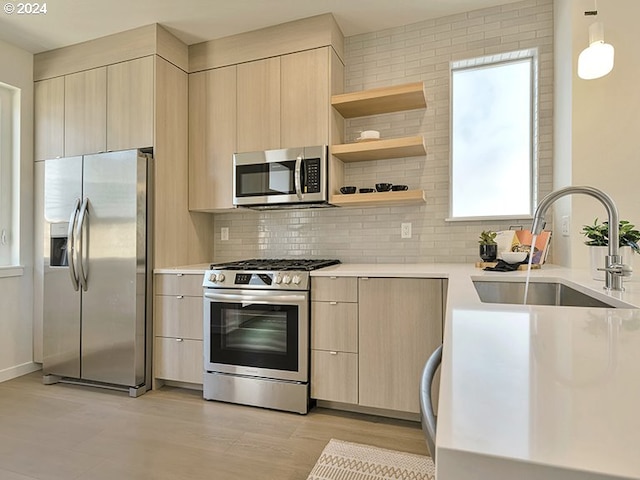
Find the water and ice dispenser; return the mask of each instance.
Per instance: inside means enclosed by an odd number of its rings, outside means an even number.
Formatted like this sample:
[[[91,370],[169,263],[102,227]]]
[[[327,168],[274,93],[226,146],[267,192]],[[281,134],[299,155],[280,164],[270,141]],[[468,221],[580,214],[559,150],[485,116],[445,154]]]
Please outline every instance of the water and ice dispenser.
[[[50,225],[50,267],[63,267],[68,266],[68,248],[67,244],[68,238],[68,232],[69,222],[62,222],[60,223],[54,223]]]

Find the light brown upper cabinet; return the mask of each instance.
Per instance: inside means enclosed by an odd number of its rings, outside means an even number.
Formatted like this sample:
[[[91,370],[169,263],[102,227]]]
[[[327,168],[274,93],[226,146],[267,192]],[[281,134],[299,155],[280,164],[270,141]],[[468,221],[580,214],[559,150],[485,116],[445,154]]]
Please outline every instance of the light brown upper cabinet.
[[[189,77],[189,209],[193,211],[215,211],[233,208],[232,199],[233,164],[232,157],[236,149],[236,123],[237,119],[236,108],[236,66],[230,66],[192,74]]]
[[[35,106],[34,131],[35,136],[34,155],[36,161],[60,157],[64,156],[64,98],[65,80],[63,76],[53,78],[36,82],[34,86],[34,102]]]
[[[154,120],[154,56],[142,58],[35,82],[35,160],[60,157],[153,146]]]
[[[154,56],[149,56],[107,66],[107,150],[112,151],[153,146],[154,112]]]
[[[312,145],[320,145],[328,143],[329,133],[330,87],[330,48],[327,47],[281,56],[281,144],[282,148]]]
[[[233,153],[329,144],[342,139],[343,119],[330,105],[331,95],[342,91],[344,66],[330,46],[305,51],[218,68],[190,74],[189,94],[189,207],[191,211],[215,212],[232,209]],[[332,174],[331,183],[340,184],[339,177]]]
[[[328,144],[331,133],[331,110],[330,101],[336,77],[341,81],[343,73],[342,66],[330,47],[325,47],[237,65],[237,126],[238,152]]]
[[[64,156],[72,156],[106,151],[106,112],[107,108],[106,101],[107,80],[106,67],[101,67],[72,74],[65,76],[64,109]]]
[[[237,65],[237,147],[239,152],[259,151],[280,148],[280,113],[280,77],[281,61],[279,56]]]

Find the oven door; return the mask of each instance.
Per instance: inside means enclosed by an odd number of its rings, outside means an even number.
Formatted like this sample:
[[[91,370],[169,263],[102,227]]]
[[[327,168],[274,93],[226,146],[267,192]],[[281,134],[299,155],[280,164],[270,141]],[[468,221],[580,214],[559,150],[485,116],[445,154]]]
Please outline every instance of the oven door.
[[[309,334],[309,301],[308,292],[285,292],[237,290],[217,291],[211,290],[204,293],[204,366],[206,371],[301,382],[308,382]]]

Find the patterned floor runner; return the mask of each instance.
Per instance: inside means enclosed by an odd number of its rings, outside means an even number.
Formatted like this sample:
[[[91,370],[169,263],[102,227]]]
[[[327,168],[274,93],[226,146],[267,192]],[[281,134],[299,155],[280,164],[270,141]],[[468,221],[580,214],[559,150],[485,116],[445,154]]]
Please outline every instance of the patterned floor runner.
[[[397,479],[410,480],[435,480],[435,467],[430,457],[396,451],[360,444],[331,439],[323,451],[308,477],[307,480],[393,480]]]

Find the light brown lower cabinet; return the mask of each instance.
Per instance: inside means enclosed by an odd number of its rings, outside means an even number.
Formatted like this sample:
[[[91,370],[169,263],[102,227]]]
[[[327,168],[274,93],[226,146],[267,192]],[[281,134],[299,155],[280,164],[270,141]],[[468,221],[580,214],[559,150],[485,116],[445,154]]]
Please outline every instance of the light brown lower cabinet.
[[[203,384],[203,323],[202,274],[179,274],[154,274],[154,369],[154,379],[197,384]]]
[[[312,281],[311,296],[311,376],[310,383],[311,397],[320,400],[353,404],[358,402],[358,318],[357,301],[357,277],[313,277]]]
[[[359,300],[359,405],[404,412],[419,413],[419,388],[422,369],[431,352],[442,342],[442,305],[443,279],[392,278],[360,278],[358,286]]]
[[[312,350],[311,359],[312,368],[311,383],[311,397],[322,400],[352,404],[358,404],[358,354],[336,351]]]
[[[155,376],[164,380],[169,380],[188,383],[203,384],[203,342],[200,340],[195,340],[179,338],[155,337],[155,355],[156,359],[155,370]]]
[[[443,308],[443,279],[399,278],[314,277],[312,285],[311,372],[311,396],[316,399],[413,414],[419,413],[419,386],[421,373],[428,356],[442,342]]]
[[[358,307],[357,303],[338,302],[312,302],[312,326],[311,330],[312,342],[312,348],[317,350],[349,352],[354,353],[358,353]]]

